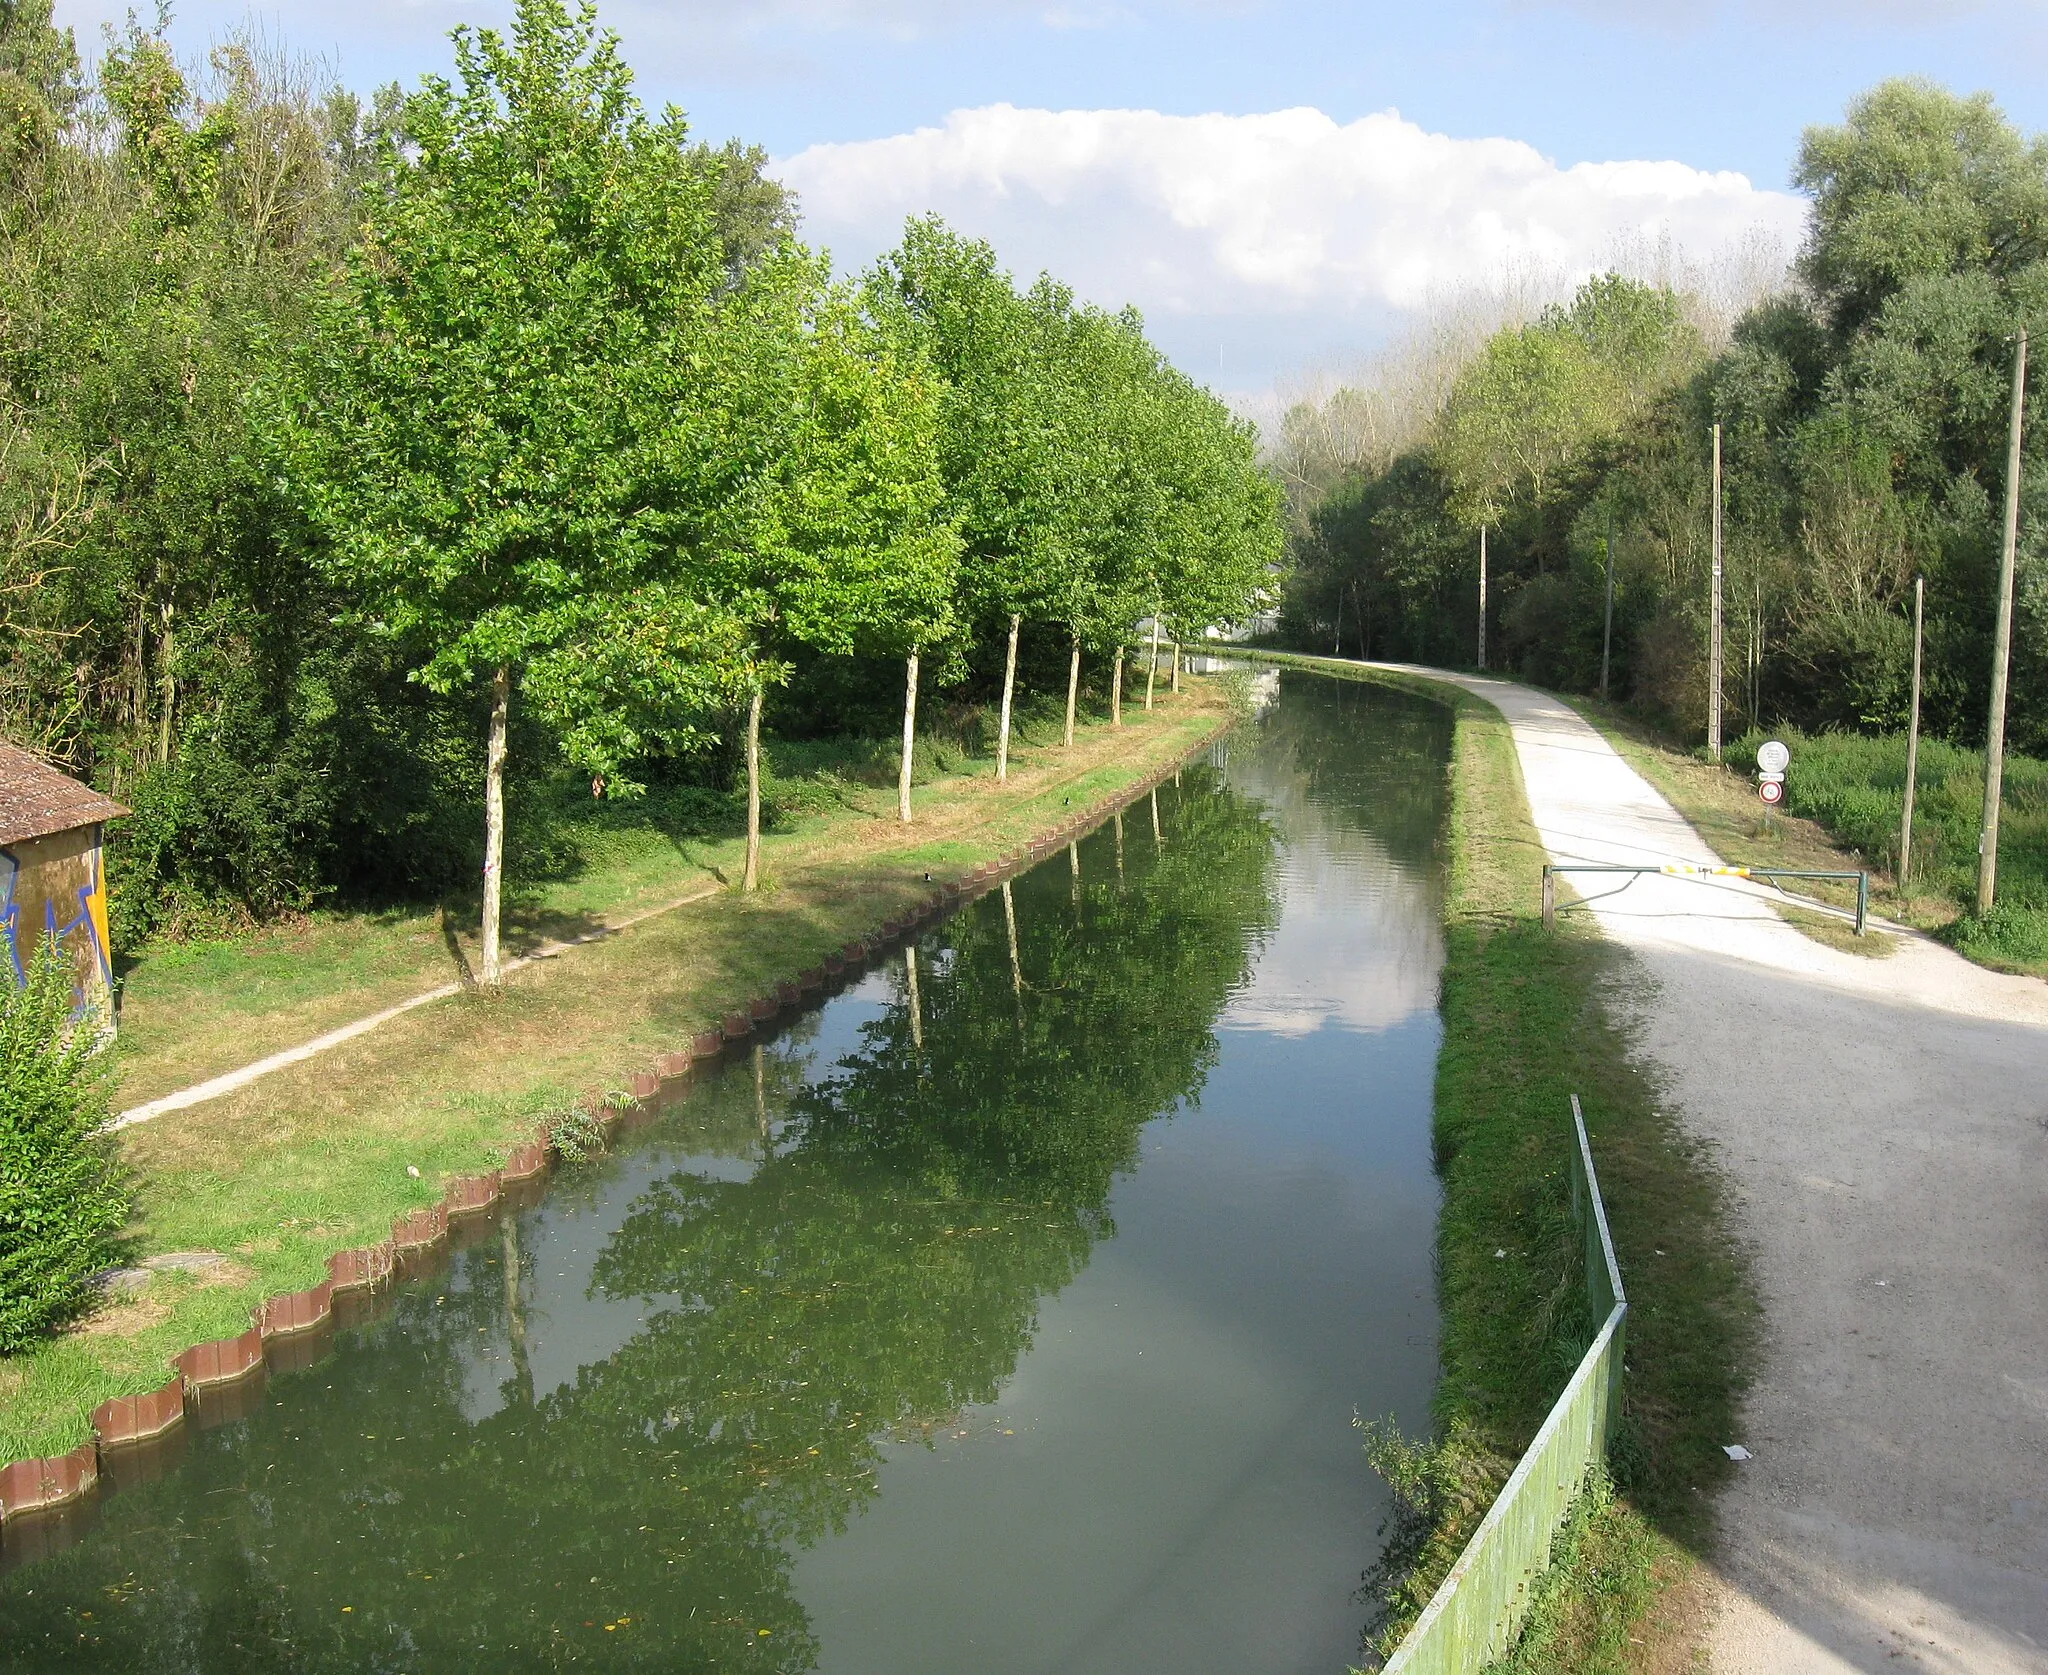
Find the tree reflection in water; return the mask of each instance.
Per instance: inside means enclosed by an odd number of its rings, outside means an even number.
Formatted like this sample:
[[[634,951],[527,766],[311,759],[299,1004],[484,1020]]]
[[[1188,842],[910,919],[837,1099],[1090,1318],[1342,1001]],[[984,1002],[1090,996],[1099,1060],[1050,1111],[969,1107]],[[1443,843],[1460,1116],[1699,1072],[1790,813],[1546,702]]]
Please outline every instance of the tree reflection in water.
[[[995,1397],[1030,1342],[1041,1300],[1068,1284],[1111,1229],[1106,1202],[1146,1122],[1197,1096],[1216,1053],[1215,1021],[1274,917],[1274,835],[1260,806],[1193,770],[1159,795],[1161,824],[1099,833],[1066,857],[976,904],[920,941],[912,990],[907,961],[852,1052],[814,1071],[795,1039],[727,1065],[649,1137],[747,1165],[678,1170],[639,1185],[593,1267],[589,1303],[640,1312],[624,1344],[537,1394],[537,1344],[551,1326],[530,1300],[531,1239],[517,1218],[396,1298],[388,1316],[310,1372],[277,1381],[252,1418],[193,1436],[186,1464],[163,1481],[109,1498],[84,1543],[0,1578],[0,1669],[242,1672],[610,1669],[792,1671],[814,1667],[820,1651],[790,1585],[795,1551],[840,1529],[876,1494],[883,1452]],[[626,1175],[630,1154],[558,1185],[548,1211],[600,1204]]]

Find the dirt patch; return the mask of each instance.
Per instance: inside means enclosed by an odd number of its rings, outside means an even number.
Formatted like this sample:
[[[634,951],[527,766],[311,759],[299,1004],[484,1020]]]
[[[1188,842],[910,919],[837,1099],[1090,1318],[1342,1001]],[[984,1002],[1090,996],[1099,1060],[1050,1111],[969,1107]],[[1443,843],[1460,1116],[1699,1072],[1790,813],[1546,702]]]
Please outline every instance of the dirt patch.
[[[131,1297],[121,1301],[107,1303],[71,1327],[68,1334],[88,1338],[134,1336],[170,1318],[171,1309],[167,1303],[151,1297]]]
[[[1691,1557],[1672,1553],[1660,1558],[1657,1599],[1632,1638],[1636,1640],[1642,1675],[1698,1675],[1712,1666],[1708,1640],[1715,1614],[1715,1581],[1707,1567]]]

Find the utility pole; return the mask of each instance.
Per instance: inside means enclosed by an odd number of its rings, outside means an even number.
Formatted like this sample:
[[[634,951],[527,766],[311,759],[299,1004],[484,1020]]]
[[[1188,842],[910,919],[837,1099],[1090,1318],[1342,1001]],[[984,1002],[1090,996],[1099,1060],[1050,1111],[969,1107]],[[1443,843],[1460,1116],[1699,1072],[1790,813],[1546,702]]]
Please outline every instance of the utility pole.
[[[1916,795],[1918,747],[1922,683],[1922,656],[1924,609],[1924,575],[1915,575],[1914,626],[1910,713],[1899,846],[1898,883],[1902,894],[1910,879],[1912,830]]]
[[[1605,620],[1600,694],[1603,701],[1609,698],[1614,595],[1614,570],[1612,548],[1612,505],[1606,507],[1606,524],[1604,542],[1606,565],[1605,598]]]
[[[1710,643],[1708,689],[1707,745],[1710,759],[1718,764],[1722,758],[1723,600],[1722,430],[1717,422],[1712,429],[1712,494]]]
[[[1981,836],[1977,910],[1980,918],[1994,907],[2013,590],[2019,509],[2023,411],[2027,340],[2023,327],[2017,333],[2010,418],[2004,535],[2000,563],[1986,755],[1985,795]]]
[[[1486,653],[1487,537],[1487,527],[1482,524],[1480,531],[1479,556],[1477,645],[1477,668],[1483,672],[1486,667]]]

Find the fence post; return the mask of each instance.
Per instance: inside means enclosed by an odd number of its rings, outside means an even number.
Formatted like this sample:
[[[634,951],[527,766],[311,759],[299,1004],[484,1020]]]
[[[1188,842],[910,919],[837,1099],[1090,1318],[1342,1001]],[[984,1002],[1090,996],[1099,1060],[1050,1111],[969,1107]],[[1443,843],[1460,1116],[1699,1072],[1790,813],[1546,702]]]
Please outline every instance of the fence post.
[[[1858,873],[1857,905],[1854,934],[1860,937],[1865,934],[1868,905],[1868,871]]]
[[[1543,867],[1542,878],[1542,922],[1546,930],[1554,929],[1555,919],[1555,880],[1552,867],[1547,864]]]

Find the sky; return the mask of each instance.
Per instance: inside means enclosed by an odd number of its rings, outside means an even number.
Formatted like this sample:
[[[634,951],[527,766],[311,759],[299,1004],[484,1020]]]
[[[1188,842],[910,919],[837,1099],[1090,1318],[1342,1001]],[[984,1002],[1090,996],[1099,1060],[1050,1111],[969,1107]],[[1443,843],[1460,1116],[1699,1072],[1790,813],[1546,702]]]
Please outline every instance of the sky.
[[[1889,75],[1925,75],[1960,91],[1989,90],[2027,131],[2048,129],[2048,0],[1090,0],[609,0],[601,14],[621,35],[647,102],[680,104],[701,137],[763,144],[802,200],[806,237],[855,269],[895,241],[906,215],[932,210],[992,244],[1020,276],[1048,269],[1092,303],[1140,308],[1155,341],[1194,376],[1245,404],[1346,367],[1458,295],[1569,283],[1618,261],[1642,270],[1658,252],[1730,283],[1781,263],[1797,248],[1804,209],[1791,180],[1803,127],[1837,120],[1855,95]],[[511,0],[304,0],[252,8],[242,0],[180,0],[171,35],[189,54],[250,19],[358,88],[448,68],[447,31],[460,23],[503,24]],[[125,3],[56,0],[88,50]]]

